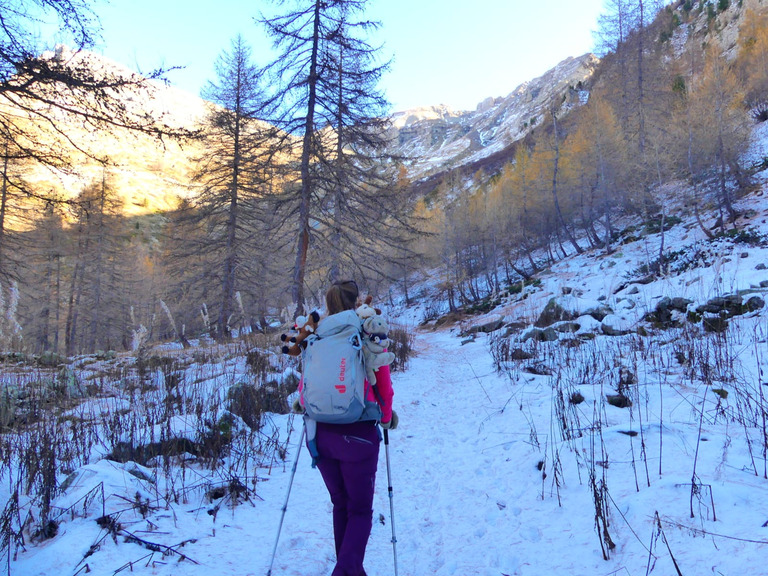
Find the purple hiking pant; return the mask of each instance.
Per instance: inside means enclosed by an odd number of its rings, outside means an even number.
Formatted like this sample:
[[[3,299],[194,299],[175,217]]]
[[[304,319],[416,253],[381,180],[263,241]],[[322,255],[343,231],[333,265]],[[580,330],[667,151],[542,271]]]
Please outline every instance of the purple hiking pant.
[[[337,562],[331,576],[365,576],[363,565],[366,547],[372,528],[373,501],[380,440],[378,429],[374,422],[358,422],[353,424],[339,425],[318,424],[316,437],[319,456],[317,464],[330,495],[333,506],[333,527]]]

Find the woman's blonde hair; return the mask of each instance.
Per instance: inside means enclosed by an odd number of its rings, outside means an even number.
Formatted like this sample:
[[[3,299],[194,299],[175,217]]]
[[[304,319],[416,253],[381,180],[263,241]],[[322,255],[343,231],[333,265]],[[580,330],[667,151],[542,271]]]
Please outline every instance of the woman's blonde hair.
[[[345,280],[347,281],[334,282],[326,293],[326,302],[327,310],[329,315],[356,308],[359,293],[358,286],[354,280]]]

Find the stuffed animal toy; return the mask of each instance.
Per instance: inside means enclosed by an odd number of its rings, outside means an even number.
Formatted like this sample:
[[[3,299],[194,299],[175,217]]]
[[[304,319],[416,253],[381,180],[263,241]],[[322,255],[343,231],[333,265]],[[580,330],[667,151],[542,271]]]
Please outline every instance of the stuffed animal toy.
[[[395,355],[391,352],[384,351],[391,343],[388,337],[388,325],[382,314],[377,314],[364,319],[362,326],[364,335],[363,350],[368,381],[372,385],[376,385],[376,378],[375,373],[382,366],[391,364],[395,360]]]
[[[305,340],[310,334],[314,333],[320,318],[318,311],[312,311],[308,317],[299,316],[296,320],[295,327],[298,331],[297,335],[291,336],[284,334],[281,335],[281,341],[285,343],[281,349],[282,352],[291,356],[297,356],[301,354],[302,350],[306,348],[306,344]]]
[[[381,315],[381,309],[373,308],[371,305],[373,298],[371,295],[368,295],[362,303],[355,310],[357,314],[361,321],[376,315]]]

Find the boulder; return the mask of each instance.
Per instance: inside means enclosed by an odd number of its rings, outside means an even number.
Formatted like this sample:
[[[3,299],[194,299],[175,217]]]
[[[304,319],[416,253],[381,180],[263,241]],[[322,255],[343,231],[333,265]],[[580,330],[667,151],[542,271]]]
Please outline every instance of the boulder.
[[[749,298],[745,304],[746,311],[752,312],[765,307],[765,301],[760,297],[755,295]]]
[[[657,303],[653,312],[646,315],[646,320],[660,324],[664,326],[671,326],[673,323],[673,310],[682,313],[686,313],[688,309],[688,305],[693,301],[679,297],[672,298],[668,297],[664,297]]]
[[[601,330],[604,334],[611,336],[619,336],[629,334],[632,330],[633,326],[632,323],[621,317],[616,315],[609,315],[602,319]]]
[[[536,375],[543,376],[548,376],[553,374],[552,370],[544,364],[540,363],[528,365],[523,368],[524,372]]]
[[[510,354],[509,359],[519,361],[528,360],[534,357],[534,355],[530,353],[525,351],[521,348],[517,347]]]
[[[472,334],[483,333],[488,333],[493,332],[503,327],[503,321],[500,319],[494,319],[494,320],[473,326],[469,328],[460,335],[463,336],[467,336]]]
[[[564,322],[558,323],[553,325],[552,328],[558,332],[563,333],[574,333],[580,330],[581,326],[576,322],[568,321],[570,322]]]
[[[624,408],[632,406],[632,402],[629,398],[622,394],[618,394],[612,395],[610,394],[605,396],[607,401],[610,405],[620,408]]]
[[[594,318],[599,321],[601,321],[607,316],[612,314],[613,310],[609,307],[605,305],[596,306],[590,307],[584,310],[584,315],[588,315]]]
[[[719,315],[723,313],[727,316],[742,315],[745,311],[743,303],[743,299],[741,295],[735,294],[721,297],[717,297],[710,300],[704,305],[697,307],[696,311],[700,314],[706,313]]]
[[[558,322],[565,322],[574,320],[580,316],[588,315],[598,320],[602,320],[606,316],[613,313],[612,309],[599,301],[583,299],[573,294],[571,294],[558,298],[551,298],[537,320],[534,325],[541,328],[553,325]]]
[[[726,331],[728,327],[728,319],[723,316],[708,316],[703,318],[703,327],[706,332],[717,333],[722,333]]]
[[[520,333],[521,332],[528,327],[528,324],[521,322],[510,322],[505,325],[504,336],[502,337],[508,337],[514,334]]]
[[[558,334],[551,326],[544,329],[534,327],[524,333],[521,339],[523,342],[532,339],[542,342],[558,341]]]
[[[575,314],[567,310],[554,298],[551,298],[534,324],[537,328],[544,328],[558,322],[573,320],[576,316]]]

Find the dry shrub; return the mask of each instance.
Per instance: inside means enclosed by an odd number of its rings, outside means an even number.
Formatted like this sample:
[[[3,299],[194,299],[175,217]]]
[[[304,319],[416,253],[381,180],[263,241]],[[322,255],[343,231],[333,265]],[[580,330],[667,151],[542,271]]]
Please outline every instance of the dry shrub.
[[[413,352],[413,345],[415,340],[415,336],[409,328],[401,326],[397,326],[390,329],[388,336],[391,341],[389,351],[395,354],[395,359],[391,366],[392,371],[403,370],[407,368],[408,362]]]

